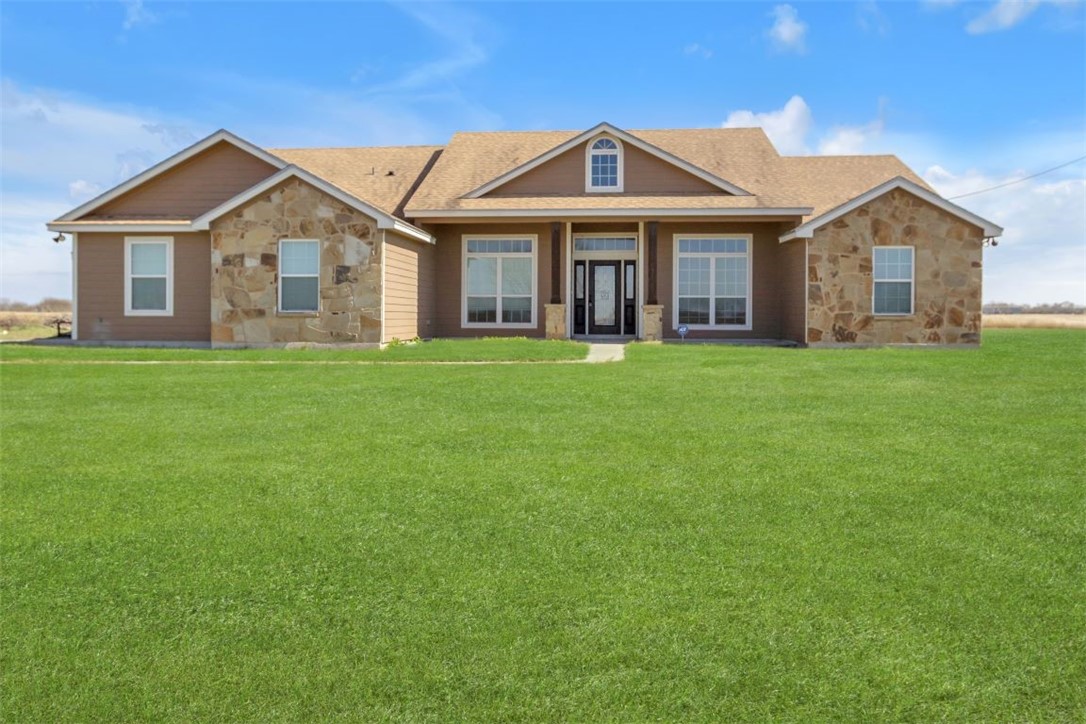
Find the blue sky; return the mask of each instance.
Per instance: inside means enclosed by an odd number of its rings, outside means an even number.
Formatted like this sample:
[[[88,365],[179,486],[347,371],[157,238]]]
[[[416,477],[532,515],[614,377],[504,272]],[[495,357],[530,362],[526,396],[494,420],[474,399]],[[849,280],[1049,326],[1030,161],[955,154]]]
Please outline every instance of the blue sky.
[[[31,301],[44,296],[70,296],[70,245],[50,243],[44,222],[222,126],[263,146],[443,144],[455,130],[586,128],[603,120],[628,128],[763,125],[782,153],[895,153],[947,196],[994,186],[1086,155],[1086,7],[1079,1],[928,2],[654,3],[327,3],[5,2],[0,8],[2,238],[0,244],[0,296]],[[1008,229],[999,246],[986,252],[985,300],[1086,303],[1086,161],[1033,180],[959,201]]]

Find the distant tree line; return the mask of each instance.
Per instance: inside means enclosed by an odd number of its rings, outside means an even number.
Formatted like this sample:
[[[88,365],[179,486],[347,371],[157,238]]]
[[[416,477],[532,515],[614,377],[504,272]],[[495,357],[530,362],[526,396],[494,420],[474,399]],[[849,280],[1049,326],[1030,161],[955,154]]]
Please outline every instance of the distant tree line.
[[[71,301],[66,299],[47,297],[34,304],[16,301],[5,298],[0,298],[0,312],[24,312],[55,313],[59,314],[66,313],[70,313],[72,309]]]
[[[1033,305],[996,302],[983,305],[982,311],[986,314],[1086,314],[1086,307],[1070,302],[1064,302]]]

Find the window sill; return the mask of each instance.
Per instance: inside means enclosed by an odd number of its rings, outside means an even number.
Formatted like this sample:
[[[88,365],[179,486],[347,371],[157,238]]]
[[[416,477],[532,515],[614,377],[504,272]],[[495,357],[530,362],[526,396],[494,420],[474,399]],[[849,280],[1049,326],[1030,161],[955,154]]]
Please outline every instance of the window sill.
[[[126,310],[123,316],[130,317],[173,317],[173,310]]]
[[[752,331],[752,325],[716,325],[694,324],[686,324],[687,328],[692,331]],[[673,326],[673,331],[677,332],[678,327],[683,325],[679,323]]]
[[[915,313],[906,313],[902,314],[894,313],[877,313],[873,312],[871,315],[877,319],[913,319],[916,317]]]
[[[320,316],[320,311],[292,311],[276,310],[276,317],[292,317],[315,318]]]

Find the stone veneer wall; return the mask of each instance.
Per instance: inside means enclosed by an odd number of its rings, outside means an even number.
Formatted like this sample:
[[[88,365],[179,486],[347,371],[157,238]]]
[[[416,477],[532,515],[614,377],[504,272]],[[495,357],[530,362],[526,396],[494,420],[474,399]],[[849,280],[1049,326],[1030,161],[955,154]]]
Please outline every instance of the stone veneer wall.
[[[211,223],[212,274],[211,287],[212,344],[269,344],[303,342],[379,343],[381,330],[381,249],[374,220],[296,178]],[[278,313],[278,242],[282,239],[313,239],[321,241],[320,266],[320,310],[315,313]]]
[[[816,231],[808,248],[808,321],[807,340],[808,344],[979,343],[981,327],[982,230],[904,191],[895,189]],[[914,246],[914,315],[875,317],[872,313],[873,297],[872,246]]]

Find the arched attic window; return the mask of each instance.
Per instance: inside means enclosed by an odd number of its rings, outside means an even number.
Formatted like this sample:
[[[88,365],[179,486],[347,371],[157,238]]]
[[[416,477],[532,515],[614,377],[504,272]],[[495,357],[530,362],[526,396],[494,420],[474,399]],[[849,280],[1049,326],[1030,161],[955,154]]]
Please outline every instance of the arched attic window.
[[[623,185],[623,150],[619,140],[607,136],[602,136],[590,143],[588,149],[586,163],[586,192],[621,192]]]

